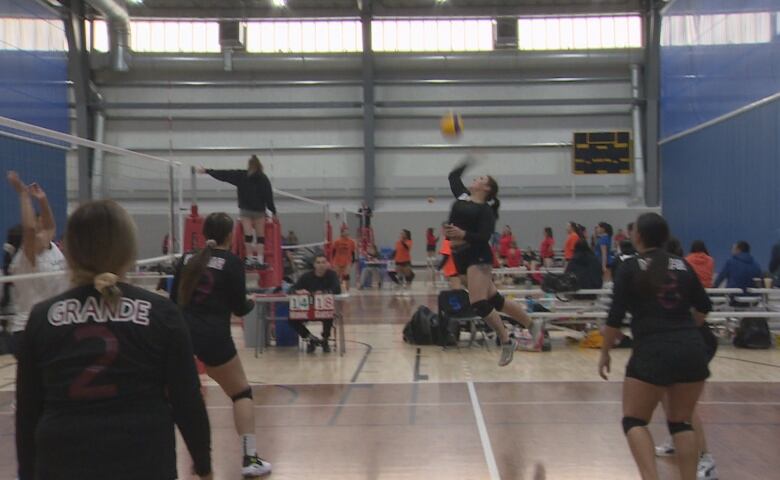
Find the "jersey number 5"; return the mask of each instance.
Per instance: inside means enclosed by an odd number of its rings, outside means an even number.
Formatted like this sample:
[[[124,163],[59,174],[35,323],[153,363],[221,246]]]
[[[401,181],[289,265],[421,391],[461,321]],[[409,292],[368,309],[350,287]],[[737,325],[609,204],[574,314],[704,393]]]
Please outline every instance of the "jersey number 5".
[[[112,397],[118,395],[118,388],[116,384],[106,385],[89,385],[93,380],[110,366],[117,358],[119,351],[118,339],[105,325],[88,325],[78,329],[74,335],[77,341],[95,338],[102,340],[105,348],[103,354],[96,359],[94,363],[85,368],[81,374],[77,376],[69,388],[69,397],[74,400],[94,400]]]

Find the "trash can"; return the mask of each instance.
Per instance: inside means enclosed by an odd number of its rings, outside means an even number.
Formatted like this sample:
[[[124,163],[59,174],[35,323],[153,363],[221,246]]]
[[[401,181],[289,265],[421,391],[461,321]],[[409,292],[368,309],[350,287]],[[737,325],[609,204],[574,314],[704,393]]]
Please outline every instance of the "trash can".
[[[289,315],[289,304],[280,302],[275,304],[275,318],[276,346],[285,347],[298,346],[298,334],[291,328],[287,319]]]

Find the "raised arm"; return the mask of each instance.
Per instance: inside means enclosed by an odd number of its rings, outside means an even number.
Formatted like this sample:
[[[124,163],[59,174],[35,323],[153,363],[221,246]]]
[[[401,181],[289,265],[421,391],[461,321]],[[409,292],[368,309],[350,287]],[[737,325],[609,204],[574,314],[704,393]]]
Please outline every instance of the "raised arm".
[[[458,198],[464,194],[468,194],[469,192],[465,186],[461,178],[465,170],[469,167],[471,163],[470,161],[466,161],[455,167],[449,174],[448,178],[451,190],[455,198]]]
[[[237,186],[241,179],[247,175],[247,172],[244,170],[226,170],[206,169],[201,167],[197,169],[198,173],[205,173],[218,180],[229,183],[233,185]]]
[[[9,171],[7,174],[7,180],[17,193],[19,198],[22,230],[22,240],[21,244],[23,252],[28,261],[34,266],[36,257],[42,250],[39,244],[37,233],[35,212],[33,206],[29,189],[22,181],[16,171]]]
[[[38,237],[41,248],[47,248],[50,242],[52,242],[56,234],[56,222],[45,192],[37,183],[32,183],[29,187],[29,194],[39,202],[42,230],[38,232]]]

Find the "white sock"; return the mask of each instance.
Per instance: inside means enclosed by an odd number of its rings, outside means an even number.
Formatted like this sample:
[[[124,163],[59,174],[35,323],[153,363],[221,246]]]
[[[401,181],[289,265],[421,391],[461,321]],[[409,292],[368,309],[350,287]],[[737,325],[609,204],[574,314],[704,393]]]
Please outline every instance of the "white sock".
[[[256,257],[257,261],[261,264],[264,263],[264,256],[262,254],[258,254]]]
[[[256,443],[256,434],[245,434],[241,435],[241,439],[243,451],[243,456],[257,456]]]

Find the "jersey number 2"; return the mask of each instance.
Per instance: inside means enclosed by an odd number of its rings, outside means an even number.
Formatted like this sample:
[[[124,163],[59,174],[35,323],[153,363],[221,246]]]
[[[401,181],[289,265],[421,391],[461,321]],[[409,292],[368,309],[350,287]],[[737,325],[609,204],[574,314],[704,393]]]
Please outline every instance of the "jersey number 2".
[[[102,325],[89,325],[76,330],[74,337],[78,341],[94,338],[102,340],[105,346],[104,353],[96,359],[94,363],[85,368],[75,379],[69,388],[69,397],[74,400],[94,400],[112,397],[117,395],[118,391],[117,385],[89,385],[93,380],[110,366],[117,358],[119,351],[118,341],[115,335],[106,327]]]

